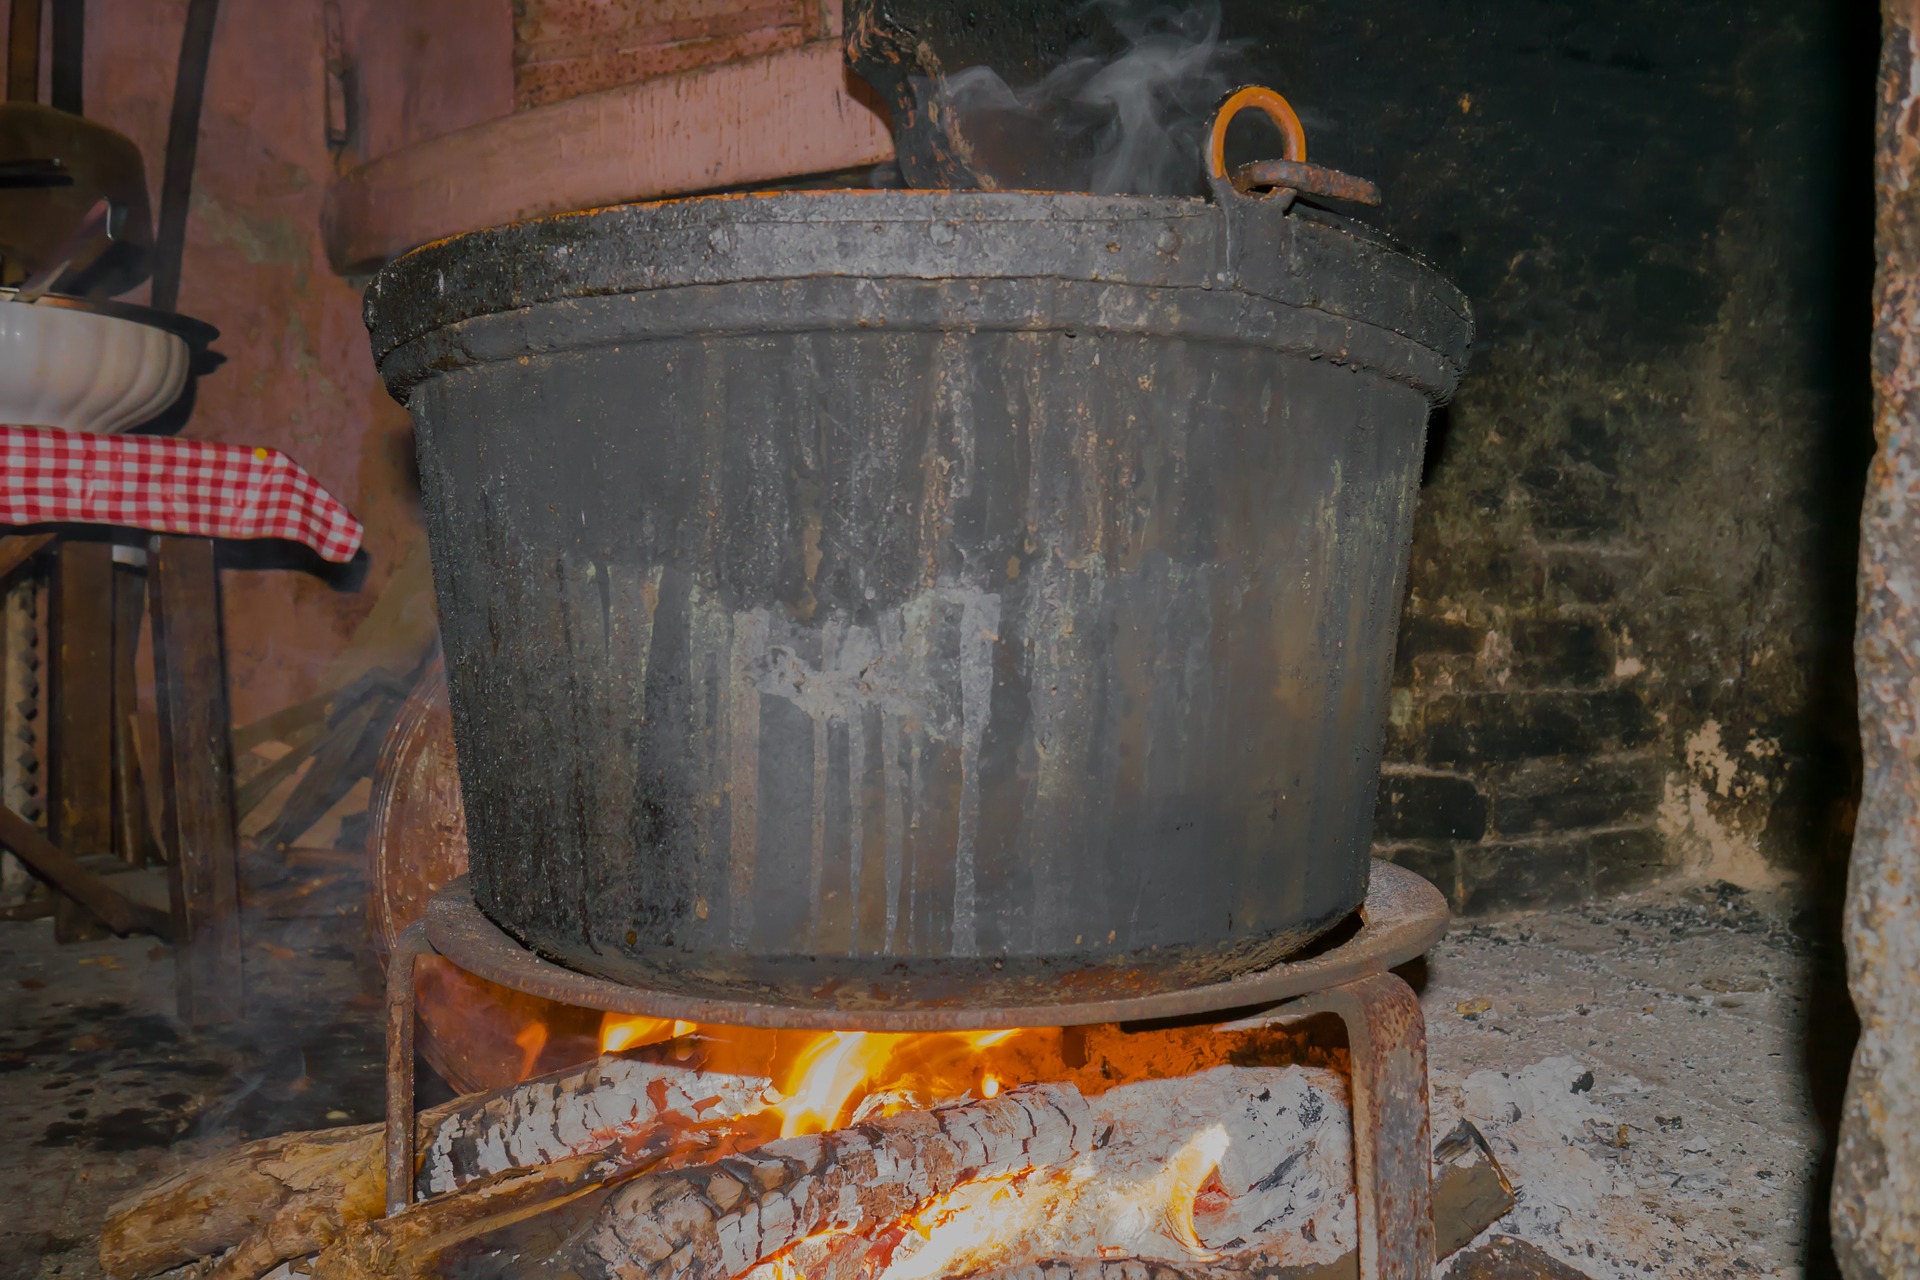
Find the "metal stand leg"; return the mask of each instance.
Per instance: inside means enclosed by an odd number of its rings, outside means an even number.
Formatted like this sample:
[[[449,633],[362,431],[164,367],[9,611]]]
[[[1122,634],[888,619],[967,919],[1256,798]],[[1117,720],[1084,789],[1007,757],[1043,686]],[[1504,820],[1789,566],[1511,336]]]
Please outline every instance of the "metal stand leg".
[[[387,1216],[409,1207],[412,1199],[414,1177],[416,1124],[414,1098],[415,969],[418,957],[434,952],[423,923],[417,921],[406,928],[397,939],[387,970],[387,1055],[385,1131],[386,1183],[385,1204]]]
[[[1435,1233],[1432,1219],[1431,1146],[1425,1023],[1416,996],[1407,984],[1391,972],[1381,972],[1314,994],[1286,1007],[1289,1015],[1326,1011],[1341,1018],[1347,1029],[1352,1062],[1351,1085],[1359,1228],[1359,1268],[1361,1280],[1430,1280],[1435,1263]]]

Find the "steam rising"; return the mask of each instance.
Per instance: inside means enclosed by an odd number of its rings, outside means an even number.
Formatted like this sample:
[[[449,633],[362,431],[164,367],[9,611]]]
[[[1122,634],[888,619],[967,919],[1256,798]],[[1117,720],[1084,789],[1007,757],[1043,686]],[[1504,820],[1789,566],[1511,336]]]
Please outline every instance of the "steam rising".
[[[1032,86],[1016,91],[988,67],[972,67],[947,78],[947,98],[973,151],[973,168],[994,186],[1123,194],[1189,195],[1201,189],[1200,144],[1213,107],[1231,85],[1229,71],[1240,46],[1220,40],[1220,11],[1216,3],[1144,12],[1123,0],[1095,0],[1128,47],[1116,58],[1074,57]]]

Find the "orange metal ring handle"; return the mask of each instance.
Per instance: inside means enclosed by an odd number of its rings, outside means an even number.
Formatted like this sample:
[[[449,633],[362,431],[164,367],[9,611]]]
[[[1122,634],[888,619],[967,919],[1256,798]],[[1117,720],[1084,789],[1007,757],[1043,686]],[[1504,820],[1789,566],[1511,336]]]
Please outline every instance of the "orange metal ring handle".
[[[1296,112],[1282,95],[1265,86],[1249,85],[1235,90],[1224,99],[1215,112],[1208,143],[1207,159],[1209,176],[1216,181],[1226,181],[1225,146],[1227,129],[1233,118],[1243,110],[1254,107],[1263,111],[1283,135],[1283,159],[1301,164],[1306,159],[1306,140],[1303,126]]]

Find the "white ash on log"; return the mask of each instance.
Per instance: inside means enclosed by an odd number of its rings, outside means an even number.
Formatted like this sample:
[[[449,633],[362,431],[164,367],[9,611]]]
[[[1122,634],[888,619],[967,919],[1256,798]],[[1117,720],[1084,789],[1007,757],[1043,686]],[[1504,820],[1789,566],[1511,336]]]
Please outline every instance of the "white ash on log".
[[[1187,1077],[1119,1086],[1087,1102],[1092,1138],[1052,1164],[978,1175],[914,1208],[889,1232],[828,1234],[799,1242],[788,1256],[757,1267],[747,1280],[778,1280],[797,1271],[809,1280],[930,1280],[982,1271],[1017,1270],[1060,1258],[1138,1259],[1198,1270],[1219,1259],[1229,1269],[1256,1264],[1270,1268],[1331,1263],[1356,1246],[1350,1119],[1345,1078],[1320,1068],[1229,1066]]]
[[[833,1232],[812,1236],[752,1269],[747,1280],[931,1280],[951,1276],[1015,1280],[1351,1280],[1358,1277],[1350,1118],[1345,1078],[1320,1069],[1223,1067],[1185,1078],[1120,1086],[1090,1101],[1096,1144],[1061,1165],[966,1183],[878,1232]],[[1513,1208],[1512,1190],[1477,1131],[1465,1124],[1435,1146],[1434,1212],[1440,1257],[1454,1252]]]
[[[1088,1104],[1072,1086],[1036,1085],[992,1097],[874,1119],[853,1128],[773,1142],[749,1153],[696,1168],[643,1177],[608,1201],[571,1260],[583,1275],[624,1280],[726,1280],[820,1232],[879,1230],[962,1184],[1061,1163],[1094,1145]]]
[[[703,1121],[754,1114],[768,1106],[771,1085],[767,1078],[697,1070],[606,1055],[588,1066],[555,1073],[491,1095],[475,1095],[483,1100],[441,1120],[424,1148],[416,1180],[416,1193],[425,1196],[447,1193],[477,1178],[509,1170],[529,1168],[598,1149],[650,1126],[663,1114]]]
[[[650,1126],[596,1154],[568,1155],[558,1160],[487,1177],[450,1194],[428,1199],[391,1216],[348,1227],[319,1254],[312,1267],[313,1280],[421,1280],[437,1274],[440,1257],[454,1247],[540,1215],[550,1214],[576,1200],[622,1182],[650,1168],[697,1159],[705,1163],[736,1151],[760,1146],[778,1133],[777,1120],[764,1113],[693,1123],[667,1110]]]
[[[214,1275],[251,1278],[277,1262],[312,1254],[334,1240],[345,1226],[372,1221],[384,1212],[383,1127],[376,1124],[279,1135],[201,1161],[114,1205],[103,1225],[99,1253],[102,1268],[116,1280],[126,1280],[224,1254]],[[667,1115],[694,1122],[702,1115],[755,1113],[766,1106],[767,1079],[702,1072],[610,1056],[497,1091],[466,1096],[421,1114],[417,1138],[423,1155],[415,1187],[441,1194],[480,1178],[606,1149],[645,1132]]]

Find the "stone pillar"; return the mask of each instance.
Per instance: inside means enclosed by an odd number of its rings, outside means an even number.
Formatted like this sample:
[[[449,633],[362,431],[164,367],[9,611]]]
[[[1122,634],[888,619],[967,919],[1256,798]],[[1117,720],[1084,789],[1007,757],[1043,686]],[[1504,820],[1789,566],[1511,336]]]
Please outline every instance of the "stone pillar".
[[[1884,0],[1876,169],[1878,265],[1871,364],[1878,449],[1868,480],[1863,513],[1856,658],[1865,783],[1852,857],[1845,929],[1850,988],[1862,1022],[1844,1109],[1832,1206],[1835,1246],[1847,1280],[1920,1275],[1920,80],[1920,0]]]

